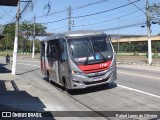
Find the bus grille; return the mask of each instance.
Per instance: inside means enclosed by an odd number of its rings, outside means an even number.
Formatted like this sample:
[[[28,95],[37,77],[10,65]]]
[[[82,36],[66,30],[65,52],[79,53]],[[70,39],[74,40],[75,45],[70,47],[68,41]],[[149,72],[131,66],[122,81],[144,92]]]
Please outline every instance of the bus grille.
[[[97,84],[98,83],[105,82],[109,80],[109,78],[108,78],[98,81],[84,82],[82,82],[86,85]]]
[[[108,65],[107,67],[100,68],[88,70],[84,70],[84,73],[89,74],[90,73],[101,72],[108,69]]]

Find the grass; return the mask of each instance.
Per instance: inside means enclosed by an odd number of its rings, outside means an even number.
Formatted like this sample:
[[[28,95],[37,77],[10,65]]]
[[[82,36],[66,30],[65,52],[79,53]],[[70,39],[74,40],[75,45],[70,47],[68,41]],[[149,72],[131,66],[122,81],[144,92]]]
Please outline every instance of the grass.
[[[5,55],[9,54],[9,56],[13,56],[13,51],[2,51],[4,52],[0,52],[0,56],[7,56]]]
[[[13,51],[1,51],[0,54],[0,56],[6,56],[8,53],[11,58],[13,55]],[[18,53],[17,56],[20,57],[28,58],[32,58],[32,53],[28,54],[22,54]],[[40,54],[38,52],[35,56],[36,59],[39,59],[40,58]]]
[[[143,62],[147,63],[148,61],[148,60],[147,56],[137,55],[118,55],[117,57],[117,61],[131,62]],[[152,62],[155,63],[160,63],[160,58],[158,57],[152,57]]]

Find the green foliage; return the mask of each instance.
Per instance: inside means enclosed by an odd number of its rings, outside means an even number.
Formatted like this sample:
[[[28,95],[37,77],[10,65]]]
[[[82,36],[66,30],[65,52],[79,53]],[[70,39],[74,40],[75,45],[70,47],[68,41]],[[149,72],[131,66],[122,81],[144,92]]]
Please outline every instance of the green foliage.
[[[151,17],[156,18],[160,18],[160,3],[153,3],[150,7],[149,5],[149,10]]]
[[[29,39],[33,38],[34,28],[34,24],[32,23],[24,22],[20,24],[19,25],[19,33],[18,48],[19,46],[18,50],[22,52],[31,52],[32,50],[32,41]],[[7,24],[5,27],[4,32],[3,30],[3,35],[5,35],[5,36],[2,40],[1,38],[0,45],[0,49],[1,51],[8,50],[13,50],[14,43],[15,29],[15,24],[13,23],[11,24]],[[36,35],[41,34],[42,34],[46,33],[46,27],[40,24],[36,23],[35,26],[35,33]],[[37,39],[35,43],[36,49],[35,47],[36,52],[40,52],[39,43]]]
[[[150,6],[149,7],[149,12],[152,20],[158,24],[160,25],[160,3],[154,3]],[[160,33],[158,34],[159,36],[160,34]]]
[[[15,24],[11,23],[13,24],[7,24],[4,29],[3,34],[5,36],[2,40],[1,38],[0,46],[0,50],[4,50],[13,49],[13,44],[15,32]]]
[[[119,43],[119,52],[124,53],[128,53],[130,52],[135,54],[140,53],[147,53],[148,51],[148,42],[146,41],[142,42],[129,42],[131,43],[127,42],[123,43]],[[152,52],[155,53],[160,53],[160,47],[159,47],[160,45],[160,41],[153,41],[152,44]],[[116,52],[117,52],[118,47],[118,43],[113,43],[113,46]]]
[[[34,30],[34,24],[33,23],[31,24],[27,22],[23,22],[20,26],[20,30],[22,34],[26,35],[28,37],[29,36],[33,36]],[[46,33],[46,30],[45,32],[46,28],[46,27],[38,23],[36,23],[35,26],[35,35],[42,34]]]

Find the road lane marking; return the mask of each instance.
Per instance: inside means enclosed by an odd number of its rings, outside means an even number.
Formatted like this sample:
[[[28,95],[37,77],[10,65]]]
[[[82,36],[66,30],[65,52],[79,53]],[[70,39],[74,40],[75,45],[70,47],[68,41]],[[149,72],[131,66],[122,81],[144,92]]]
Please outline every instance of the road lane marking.
[[[25,62],[29,62],[33,63],[36,62],[34,63],[39,63],[38,59],[37,61],[35,60],[30,60],[24,59],[26,60],[18,59],[17,62],[21,62],[19,61],[23,62],[21,61]],[[4,59],[0,58],[0,60],[5,61],[5,57]],[[13,61],[13,59],[10,59],[10,61]]]
[[[28,66],[40,67],[40,65],[27,64],[23,63],[18,63],[16,64],[20,64]]]
[[[160,96],[150,93],[136,89],[125,86],[118,84],[117,85],[117,86],[125,89],[133,91],[147,95],[158,98],[160,99]]]
[[[11,83],[11,81],[7,81],[6,83],[5,81],[5,86],[7,91],[14,91],[14,89]]]
[[[118,71],[118,73],[126,74],[131,75],[142,77],[155,79],[160,80],[160,78],[158,77],[149,76],[137,74],[125,72],[122,72]]]
[[[35,65],[31,64],[19,63],[17,60],[17,64],[20,64],[28,66],[40,67],[40,65]],[[3,61],[5,61],[4,59]],[[0,58],[0,60],[1,60],[1,59]]]

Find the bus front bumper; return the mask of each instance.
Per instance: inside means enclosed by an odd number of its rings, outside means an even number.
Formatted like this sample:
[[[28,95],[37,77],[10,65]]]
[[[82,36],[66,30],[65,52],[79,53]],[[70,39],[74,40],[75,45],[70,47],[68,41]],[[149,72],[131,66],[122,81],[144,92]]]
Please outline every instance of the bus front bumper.
[[[100,85],[114,82],[117,78],[117,76],[116,69],[114,68],[107,70],[107,72],[103,75],[102,76],[90,77],[85,76],[77,75],[72,76],[72,80],[71,84],[70,89],[81,89],[90,87],[95,86],[96,86]]]

